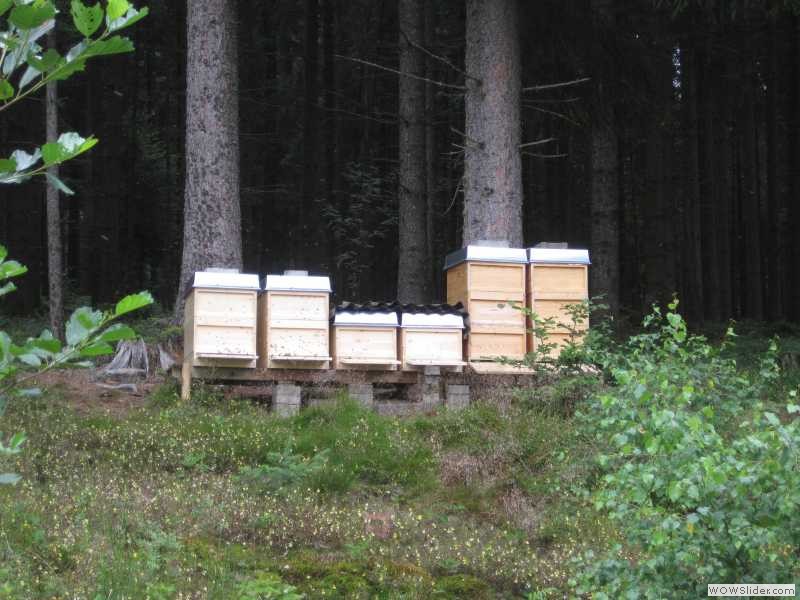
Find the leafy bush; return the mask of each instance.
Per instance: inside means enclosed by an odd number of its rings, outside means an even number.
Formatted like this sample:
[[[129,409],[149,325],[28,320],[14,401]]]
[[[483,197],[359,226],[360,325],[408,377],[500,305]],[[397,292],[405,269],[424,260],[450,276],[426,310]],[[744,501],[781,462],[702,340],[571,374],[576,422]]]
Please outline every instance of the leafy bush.
[[[330,450],[326,449],[316,454],[308,460],[293,453],[291,446],[287,446],[282,452],[270,452],[267,456],[267,464],[263,464],[256,467],[243,467],[240,471],[240,476],[246,481],[270,491],[276,491],[300,485],[316,475],[325,468]]]
[[[607,354],[604,364],[617,386],[595,397],[579,417],[584,430],[592,431],[605,451],[597,458],[604,477],[593,494],[595,507],[615,520],[626,542],[608,555],[597,557],[590,553],[583,557],[583,569],[574,582],[578,593],[592,593],[594,598],[640,597],[647,598],[681,598],[705,595],[705,585],[713,581],[791,582],[799,575],[797,556],[800,545],[800,422],[794,415],[800,411],[794,395],[782,418],[760,400],[778,376],[775,344],[752,375],[743,374],[732,359],[724,357],[724,346],[731,343],[732,331],[721,348],[710,345],[704,337],[689,334],[675,301],[664,315],[657,308],[645,320],[645,332],[630,339],[620,352]]]
[[[297,592],[296,588],[282,581],[278,575],[267,573],[258,573],[256,578],[248,580],[240,584],[237,589],[238,600],[301,600],[305,596]]]

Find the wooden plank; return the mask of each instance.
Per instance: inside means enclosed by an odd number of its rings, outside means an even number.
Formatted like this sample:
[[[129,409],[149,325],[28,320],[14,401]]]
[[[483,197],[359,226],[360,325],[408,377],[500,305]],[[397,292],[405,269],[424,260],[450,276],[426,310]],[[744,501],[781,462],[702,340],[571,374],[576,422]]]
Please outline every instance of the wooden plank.
[[[466,307],[468,298],[468,267],[467,263],[462,263],[446,271],[446,300],[448,304],[456,304],[460,302]]]
[[[329,294],[320,292],[296,292],[271,291],[263,293],[259,305],[259,368],[279,367],[328,369],[330,360],[329,315]],[[309,361],[305,357],[319,357],[319,360]]]
[[[537,264],[530,265],[529,292],[533,298],[544,297],[555,297],[565,299],[575,298],[579,300],[588,298],[588,270],[586,265],[546,265]],[[545,293],[549,296],[539,296]]]
[[[264,369],[260,368],[250,369],[193,367],[191,371],[192,377],[199,379],[218,381],[267,382],[288,381],[302,383],[339,383],[343,384],[352,383],[378,383],[415,384],[419,382],[420,371],[391,371],[312,369]]]
[[[497,374],[520,375],[528,375],[536,373],[534,369],[527,367],[519,367],[512,365],[488,361],[483,362],[477,361],[469,362],[469,369],[478,374]]]
[[[469,267],[469,292],[473,294],[479,291],[503,292],[524,294],[525,288],[525,271],[526,265],[522,264],[496,263],[488,263],[470,262]]]
[[[497,332],[483,333],[479,331],[471,331],[469,338],[468,359],[472,361],[506,357],[514,359],[522,359],[526,352],[526,337],[524,329],[514,333]]]
[[[462,331],[449,329],[424,329],[402,328],[400,334],[400,358],[403,369],[414,368],[413,361],[425,361],[429,365],[441,364],[446,365],[455,361],[463,361]]]

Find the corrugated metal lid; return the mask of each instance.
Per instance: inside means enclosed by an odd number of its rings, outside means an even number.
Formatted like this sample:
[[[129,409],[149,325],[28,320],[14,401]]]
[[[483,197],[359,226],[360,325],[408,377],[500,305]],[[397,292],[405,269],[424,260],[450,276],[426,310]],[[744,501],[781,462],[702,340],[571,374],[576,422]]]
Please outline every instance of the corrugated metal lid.
[[[464,329],[464,320],[462,316],[455,314],[436,314],[406,313],[402,313],[401,327],[408,328],[408,327],[431,328],[443,328]]]
[[[447,270],[465,261],[473,261],[503,263],[528,263],[527,252],[523,249],[491,246],[469,245],[466,247],[448,254],[445,260],[444,270]]]
[[[245,274],[234,271],[208,270],[210,271],[200,271],[195,273],[192,285],[193,288],[241,289],[255,290],[259,290],[259,276],[256,274]]]
[[[536,247],[528,249],[529,263],[579,264],[590,264],[589,251],[586,249],[575,249],[543,248]]]
[[[334,318],[334,325],[349,325],[393,327],[398,327],[398,317],[396,312],[337,312]]]
[[[288,291],[331,292],[330,278],[326,276],[278,275],[267,275],[264,281],[263,289],[266,291]]]

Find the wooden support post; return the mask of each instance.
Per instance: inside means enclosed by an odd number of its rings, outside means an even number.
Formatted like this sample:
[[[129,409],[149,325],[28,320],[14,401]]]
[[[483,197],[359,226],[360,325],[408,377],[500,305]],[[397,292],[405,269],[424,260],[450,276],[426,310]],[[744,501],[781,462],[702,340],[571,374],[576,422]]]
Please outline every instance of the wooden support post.
[[[181,372],[181,400],[185,402],[190,399],[191,391],[192,365],[190,360],[184,359]]]

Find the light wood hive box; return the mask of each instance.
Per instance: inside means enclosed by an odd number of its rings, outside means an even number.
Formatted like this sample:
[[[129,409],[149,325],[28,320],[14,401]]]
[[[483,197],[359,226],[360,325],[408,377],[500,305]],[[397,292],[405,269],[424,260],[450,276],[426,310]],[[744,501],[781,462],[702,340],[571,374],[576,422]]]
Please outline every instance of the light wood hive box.
[[[470,329],[466,346],[466,356],[469,361],[481,361],[504,357],[522,360],[526,352],[526,322],[524,313],[513,305],[524,306],[527,257],[525,250],[518,249],[478,246],[470,246],[448,255],[445,266],[446,276],[447,304],[453,304],[461,302],[469,313]]]
[[[555,357],[560,353],[561,349],[570,339],[570,328],[584,333],[589,327],[588,319],[583,323],[574,323],[567,309],[568,305],[577,304],[588,299],[588,267],[590,263],[588,251],[579,249],[531,248],[527,251],[529,256],[527,302],[529,308],[542,318],[554,318],[557,324],[550,332],[546,341],[557,345],[550,354]],[[536,349],[537,341],[533,335],[528,333],[528,348],[531,352]]]
[[[463,317],[455,314],[420,314],[403,312],[401,316],[400,337],[400,360],[402,370],[420,370],[427,366],[452,367],[461,367],[465,365],[463,354]]]
[[[264,281],[264,290],[259,299],[258,314],[258,327],[259,368],[326,369],[330,368],[329,325],[330,278],[304,275],[268,275]]]
[[[184,317],[184,361],[190,366],[255,368],[257,358],[257,316],[258,276],[224,271],[204,271],[195,273],[192,287],[186,299]]]
[[[398,356],[398,320],[396,312],[336,312],[332,329],[332,354],[335,369],[350,370],[397,370],[400,363]]]

